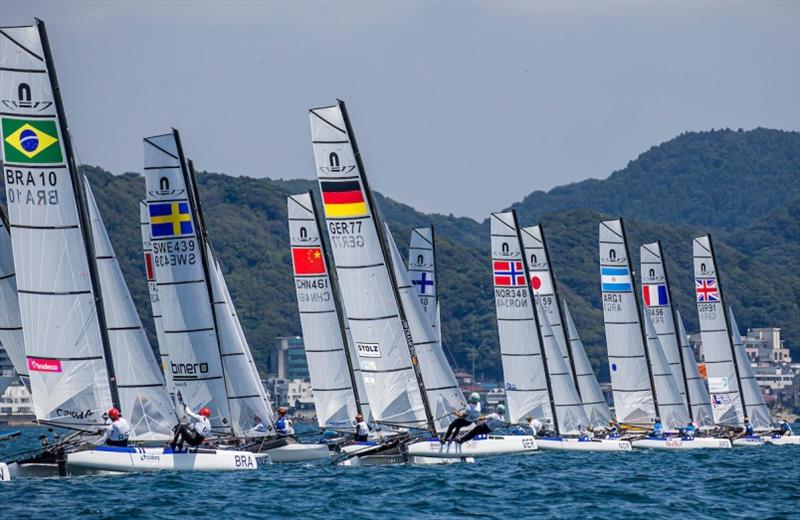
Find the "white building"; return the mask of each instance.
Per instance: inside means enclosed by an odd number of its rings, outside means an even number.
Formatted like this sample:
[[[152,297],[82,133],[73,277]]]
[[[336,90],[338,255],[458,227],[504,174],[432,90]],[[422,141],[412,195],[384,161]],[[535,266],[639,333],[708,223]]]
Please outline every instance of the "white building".
[[[30,394],[23,384],[15,384],[7,388],[5,392],[0,398],[0,416],[17,415],[33,415],[33,407]]]

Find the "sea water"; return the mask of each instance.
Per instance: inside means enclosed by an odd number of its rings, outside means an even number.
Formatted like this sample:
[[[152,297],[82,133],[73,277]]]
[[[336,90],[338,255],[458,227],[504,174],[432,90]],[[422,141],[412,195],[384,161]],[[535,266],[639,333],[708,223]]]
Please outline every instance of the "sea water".
[[[429,466],[335,467],[329,463],[272,465],[253,472],[183,472],[40,479],[20,479],[0,484],[0,520],[33,518],[49,520],[99,518],[122,520],[169,518],[283,519],[290,518],[330,519],[445,518],[607,518],[642,519],[690,517],[780,519],[800,518],[800,446],[766,446],[762,447],[668,452],[653,450],[636,450],[626,453],[541,452],[525,455],[478,459],[476,463]],[[21,437],[0,443],[0,460],[7,460],[12,453],[36,447],[41,428],[24,428]],[[0,434],[15,429],[0,427]]]

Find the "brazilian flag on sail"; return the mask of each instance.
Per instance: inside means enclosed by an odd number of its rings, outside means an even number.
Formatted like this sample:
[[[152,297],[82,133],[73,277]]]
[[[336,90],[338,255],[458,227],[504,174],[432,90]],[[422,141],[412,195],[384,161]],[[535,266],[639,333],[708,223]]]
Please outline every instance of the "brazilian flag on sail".
[[[2,118],[3,154],[4,161],[8,163],[35,164],[51,164],[64,162],[60,145],[57,125],[55,120],[34,120],[11,118]]]

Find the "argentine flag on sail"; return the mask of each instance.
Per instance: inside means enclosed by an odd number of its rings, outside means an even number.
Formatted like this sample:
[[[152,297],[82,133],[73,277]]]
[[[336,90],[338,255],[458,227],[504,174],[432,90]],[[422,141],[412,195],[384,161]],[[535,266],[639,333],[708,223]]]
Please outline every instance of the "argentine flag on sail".
[[[628,292],[632,291],[632,285],[629,271],[627,267],[601,267],[601,275],[602,291],[607,292]]]

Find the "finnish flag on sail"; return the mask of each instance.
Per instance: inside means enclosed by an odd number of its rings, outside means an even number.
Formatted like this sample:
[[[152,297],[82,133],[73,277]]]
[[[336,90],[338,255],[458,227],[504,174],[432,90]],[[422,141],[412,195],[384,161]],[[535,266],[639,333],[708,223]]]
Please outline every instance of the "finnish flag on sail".
[[[632,285],[629,271],[627,267],[601,267],[601,275],[602,291],[607,292],[628,292],[632,291]]]

